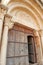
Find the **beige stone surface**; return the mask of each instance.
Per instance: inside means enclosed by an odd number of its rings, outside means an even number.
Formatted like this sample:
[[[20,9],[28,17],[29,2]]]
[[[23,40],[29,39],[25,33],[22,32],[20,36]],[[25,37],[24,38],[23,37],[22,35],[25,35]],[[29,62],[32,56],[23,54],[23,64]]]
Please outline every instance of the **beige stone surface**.
[[[0,56],[1,56],[1,65],[6,65],[7,39],[8,38],[8,31],[9,31],[9,29],[11,29],[13,27],[15,23],[18,23],[31,28],[40,32],[37,34],[37,32],[35,31],[34,35],[36,35],[38,37],[36,38],[36,51],[37,51],[37,61],[40,62],[40,63],[37,64],[33,64],[33,65],[43,65],[43,63],[41,62],[43,58],[42,51],[43,51],[43,6],[42,6],[42,3],[41,3],[42,1],[40,2],[37,0],[35,1],[35,0],[10,0],[9,1],[7,0],[7,3],[6,0],[2,0],[2,2],[0,3],[0,45],[1,45],[1,53],[0,53],[1,55]],[[42,30],[41,32],[40,30]],[[6,7],[6,6],[8,6]],[[7,8],[7,7],[9,7]],[[8,11],[6,12],[6,11]],[[7,14],[5,15],[5,14]],[[42,44],[42,46],[41,45]],[[2,4],[1,3],[2,3]],[[6,4],[5,4],[6,3]],[[31,65],[31,64],[30,64]]]

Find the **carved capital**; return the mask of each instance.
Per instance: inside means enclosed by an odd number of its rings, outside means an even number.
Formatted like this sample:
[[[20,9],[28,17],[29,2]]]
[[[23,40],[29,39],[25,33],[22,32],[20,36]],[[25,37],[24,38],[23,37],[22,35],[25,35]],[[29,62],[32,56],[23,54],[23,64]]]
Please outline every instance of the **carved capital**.
[[[39,30],[40,37],[41,35],[43,38],[43,30]]]
[[[14,23],[12,20],[11,22],[12,16],[8,14],[5,14],[5,18],[4,25],[10,27],[8,28],[12,28],[12,27]]]
[[[39,32],[36,30],[32,31],[34,32],[34,36],[38,36],[39,38]]]

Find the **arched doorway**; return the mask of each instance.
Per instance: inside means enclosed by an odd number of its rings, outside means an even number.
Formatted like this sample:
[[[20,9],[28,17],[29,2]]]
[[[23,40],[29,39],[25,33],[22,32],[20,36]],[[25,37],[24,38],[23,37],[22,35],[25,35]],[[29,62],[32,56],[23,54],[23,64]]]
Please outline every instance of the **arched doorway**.
[[[30,58],[34,58],[35,57],[35,54],[33,53],[33,57],[30,57],[30,55],[29,55],[29,48],[32,51],[30,46],[29,46],[29,39],[30,39],[30,41],[32,41],[31,39],[33,39],[33,38],[31,38],[31,36],[28,35],[33,35],[33,33],[31,29],[28,29],[29,28],[23,27],[23,26],[15,24],[14,26],[11,30],[9,30],[9,34],[8,34],[8,46],[7,46],[7,62],[6,62],[6,65],[29,65],[29,63],[32,63],[33,62],[33,63],[36,63],[36,60],[35,61],[34,60],[31,60],[32,62],[29,61],[30,60]],[[32,48],[33,49],[33,48]],[[36,52],[35,52],[36,53]],[[35,58],[36,59],[36,58]],[[34,62],[33,61],[34,61]]]

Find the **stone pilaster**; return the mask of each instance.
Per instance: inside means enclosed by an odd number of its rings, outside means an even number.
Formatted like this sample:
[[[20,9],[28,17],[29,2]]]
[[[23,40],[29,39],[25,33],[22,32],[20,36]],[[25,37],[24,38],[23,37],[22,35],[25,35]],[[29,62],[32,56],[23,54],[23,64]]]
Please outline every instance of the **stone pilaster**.
[[[39,30],[40,40],[41,40],[42,50],[42,55],[43,53],[43,30]],[[42,58],[43,58],[43,57],[42,56]]]
[[[37,61],[39,64],[42,60],[42,51],[41,42],[40,38],[39,31],[34,31],[35,43],[36,49]]]
[[[43,30],[39,30],[39,32],[41,39],[43,45]]]

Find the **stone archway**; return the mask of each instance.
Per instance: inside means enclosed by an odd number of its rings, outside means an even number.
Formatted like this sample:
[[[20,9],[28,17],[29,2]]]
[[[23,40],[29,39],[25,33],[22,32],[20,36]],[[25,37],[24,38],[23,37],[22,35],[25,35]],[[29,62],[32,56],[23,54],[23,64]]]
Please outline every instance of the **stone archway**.
[[[31,0],[29,1],[28,0],[24,2],[24,0],[21,0],[21,3],[20,0],[17,1],[17,2],[13,3],[13,0],[12,0],[12,2],[10,2],[10,4],[8,4],[9,9],[8,10],[7,12],[8,14],[11,14],[13,18],[13,20],[15,24],[16,22],[24,25],[29,27],[30,26],[30,28],[32,28],[37,30],[43,29],[43,19],[42,19],[43,17],[42,14],[43,12],[42,12],[42,9],[39,7],[39,5],[34,1]],[[8,29],[10,29],[8,28],[10,26],[10,27],[13,27],[11,26],[12,22],[9,23],[9,24],[8,23],[5,23],[5,26],[4,26],[4,32],[3,32],[2,43],[5,43],[2,45],[2,55],[3,56],[1,61],[4,61],[2,62],[2,65],[4,64],[5,65],[6,62],[6,48],[7,48],[7,39],[6,38],[7,38],[7,34],[8,34]],[[37,35],[35,36],[36,42],[37,44],[36,44],[37,49],[36,50],[38,49],[38,51],[37,51],[37,59],[39,59],[38,62],[40,62],[41,59],[41,56],[40,56],[41,54],[40,52],[41,52],[40,44],[41,42],[39,41],[39,39],[38,39],[39,37],[37,37]],[[20,11],[22,13],[22,16],[24,15],[24,17],[21,18],[18,18],[21,17],[20,15]],[[30,19],[31,19],[29,22],[29,19],[27,20],[27,18],[29,18],[30,17]],[[34,24],[35,24],[35,26],[37,27],[37,29],[36,28],[34,28]],[[26,14],[26,16],[27,18],[25,18],[25,14]],[[34,23],[33,23],[33,19],[34,19]],[[33,24],[31,27],[31,23]],[[6,36],[4,36],[6,32]],[[5,50],[5,52],[3,52],[3,50]],[[3,11],[3,8],[2,8],[2,11]],[[12,15],[12,12],[14,15]],[[37,42],[37,39],[38,39],[38,42]],[[9,20],[8,21],[7,20],[5,22],[7,21],[8,22]],[[5,40],[6,40],[6,43]],[[39,43],[39,46],[38,43]],[[30,2],[28,3],[28,2]],[[27,14],[29,14],[27,15]],[[30,16],[28,17],[28,16]],[[24,24],[24,23],[26,23]],[[7,30],[5,31],[5,30]],[[4,48],[4,47],[6,47]],[[33,4],[33,5],[32,5]],[[34,4],[35,4],[35,5]],[[36,5],[37,4],[37,5]],[[30,6],[29,6],[30,5]],[[34,6],[33,6],[34,5]],[[37,7],[38,6],[38,7]],[[25,14],[24,13],[25,13]],[[1,17],[0,17],[1,18]],[[9,17],[8,17],[9,18]],[[25,18],[25,19],[24,19]],[[11,21],[11,20],[10,20]],[[25,21],[26,20],[26,21]],[[32,20],[32,21],[31,20]],[[31,21],[31,22],[30,21]],[[10,24],[11,23],[11,24]],[[9,25],[10,24],[10,25]],[[40,50],[40,51],[39,50]],[[39,52],[38,51],[39,51]],[[4,56],[5,55],[5,56]],[[40,57],[39,56],[40,56]]]

